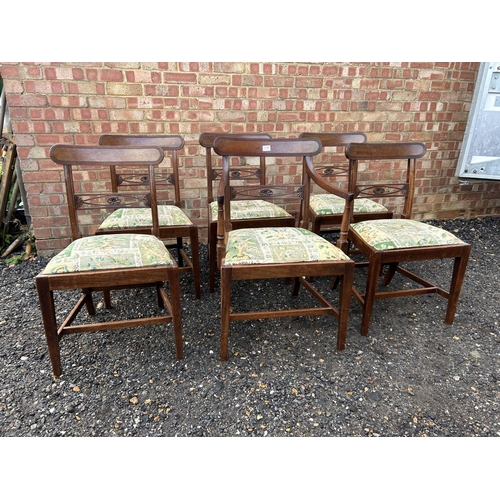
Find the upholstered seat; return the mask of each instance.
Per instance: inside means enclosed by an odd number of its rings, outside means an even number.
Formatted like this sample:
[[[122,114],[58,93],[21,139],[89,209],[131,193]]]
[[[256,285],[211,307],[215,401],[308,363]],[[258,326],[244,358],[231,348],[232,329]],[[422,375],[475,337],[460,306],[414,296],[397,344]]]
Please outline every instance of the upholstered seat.
[[[231,231],[228,235],[225,258],[225,266],[232,266],[248,264],[270,264],[349,260],[347,256],[337,247],[323,238],[308,230],[300,228],[278,227],[268,228],[250,228]]]
[[[110,214],[102,223],[99,227],[99,231],[114,229],[119,229],[148,227],[152,227],[152,218],[151,209],[147,208],[121,208]],[[187,215],[178,207],[174,205],[158,205],[159,227],[180,226],[194,225]]]
[[[113,234],[109,235],[100,235],[78,239],[74,241],[67,247],[51,259],[43,271],[43,275],[114,269],[153,266],[173,265],[173,261],[167,249],[159,239],[151,235],[125,234]]]
[[[310,196],[310,209],[317,215],[342,215],[345,204],[345,200],[333,194],[314,194]],[[374,213],[389,212],[386,207],[367,198],[356,198],[354,202],[353,213]]]
[[[267,202],[263,200],[233,200],[230,207],[231,211],[231,220],[257,219],[279,217],[292,217],[289,213],[279,206],[273,203]],[[210,204],[212,220],[216,221],[218,216],[218,205],[216,200]]]
[[[443,245],[461,245],[465,243],[452,234],[445,230],[422,222],[406,219],[387,219],[385,220],[374,220],[358,222],[351,225],[351,230],[356,232],[364,242],[377,250],[388,250],[393,249]]]

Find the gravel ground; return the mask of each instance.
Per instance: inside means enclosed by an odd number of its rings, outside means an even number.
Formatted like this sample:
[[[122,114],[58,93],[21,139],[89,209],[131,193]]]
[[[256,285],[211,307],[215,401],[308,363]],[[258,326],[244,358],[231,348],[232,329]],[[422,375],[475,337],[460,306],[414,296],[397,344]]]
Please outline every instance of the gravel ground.
[[[203,285],[201,300],[194,300],[191,275],[182,275],[182,308],[185,343],[184,360],[176,360],[171,327],[151,327],[65,337],[61,342],[62,377],[53,378],[45,341],[33,278],[48,261],[40,257],[8,268],[0,259],[1,308],[0,383],[0,436],[150,436],[275,436],[331,437],[474,436],[492,437],[500,435],[500,320],[498,284],[500,217],[430,222],[448,229],[473,246],[455,322],[452,326],[444,324],[445,301],[434,294],[378,302],[368,337],[359,335],[361,309],[352,301],[346,351],[336,352],[336,321],[331,317],[296,318],[235,323],[231,324],[228,362],[219,361],[219,295],[208,293],[206,247],[202,245]],[[272,305],[289,300],[288,291],[279,280],[265,283],[237,284],[234,297]],[[419,265],[439,281],[448,283],[451,268],[448,262]],[[128,292],[115,292],[130,310],[138,298],[147,299],[150,291],[142,291],[139,297]],[[70,293],[63,295],[65,309],[70,308]],[[316,280],[315,284],[328,290],[328,281]],[[116,311],[99,310],[99,314],[114,315]],[[363,270],[358,271],[356,280],[363,280]]]

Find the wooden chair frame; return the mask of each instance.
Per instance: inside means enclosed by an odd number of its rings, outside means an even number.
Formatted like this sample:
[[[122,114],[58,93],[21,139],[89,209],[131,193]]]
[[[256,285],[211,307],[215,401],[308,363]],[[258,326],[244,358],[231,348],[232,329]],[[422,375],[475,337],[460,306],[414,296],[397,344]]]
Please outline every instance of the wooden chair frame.
[[[229,326],[232,321],[312,315],[333,315],[338,321],[337,348],[341,350],[345,349],[348,315],[355,263],[351,260],[282,263],[272,264],[249,264],[229,266],[225,264],[225,255],[228,236],[234,228],[230,215],[231,188],[230,183],[230,160],[231,156],[297,157],[300,162],[305,158],[306,169],[305,174],[329,191],[342,197],[346,203],[338,246],[346,249],[348,227],[351,214],[353,195],[332,186],[316,173],[311,158],[321,150],[321,143],[315,139],[257,139],[250,140],[219,137],[214,144],[214,151],[223,157],[223,170],[218,192],[218,261],[221,274],[221,327],[220,360],[228,360],[228,346]],[[292,280],[292,296],[298,295],[300,283],[320,303],[320,307],[246,312],[233,312],[231,306],[231,283],[236,280],[270,279],[271,278],[284,278]],[[304,277],[309,276],[334,276],[341,276],[340,299],[337,309],[321,295]],[[301,213],[301,227],[303,227],[307,212],[308,184],[304,182],[303,189],[296,192],[303,197]]]
[[[184,148],[185,141],[181,136],[175,135],[102,135],[99,139],[99,144],[105,146],[157,146],[163,149],[165,155],[170,155],[171,165],[171,172],[156,172],[156,189],[173,189],[174,195],[173,202],[168,202],[180,208],[182,203],[181,197],[179,169],[179,158],[178,151]],[[159,226],[159,236],[161,240],[176,239],[176,244],[166,244],[167,248],[175,248],[177,261],[180,272],[191,272],[193,276],[195,292],[195,296],[198,300],[201,295],[199,252],[199,230],[196,224],[191,225]],[[113,192],[118,193],[120,187],[127,186],[148,188],[148,176],[139,171],[126,175],[117,171],[116,166],[110,166],[112,187]],[[114,230],[97,230],[96,234],[127,232],[146,234],[150,232],[150,228],[131,228],[125,229],[121,228]],[[184,238],[189,239],[191,250],[191,259],[187,254],[184,247]]]
[[[202,133],[199,138],[200,145],[206,149],[207,202],[208,212],[208,244],[209,266],[209,293],[215,292],[215,279],[217,268],[217,219],[212,219],[210,204],[215,201],[214,192],[214,186],[220,179],[222,175],[222,169],[215,166],[212,156],[212,152],[215,140],[220,137],[247,139],[271,139],[271,135],[264,133],[238,133],[234,134],[220,133]],[[229,179],[253,181],[255,182],[248,192],[241,188],[233,190],[231,194],[232,198],[255,198],[256,189],[266,189],[266,157],[259,157],[259,167],[253,166],[244,167],[240,166],[229,166]],[[297,219],[292,215],[291,217],[280,217],[237,220],[233,220],[233,228],[256,227],[293,226],[297,225]],[[277,197],[266,197],[266,201],[271,201]]]
[[[353,286],[354,296],[363,309],[361,333],[367,336],[375,300],[432,293],[436,293],[448,300],[445,321],[448,325],[453,323],[464,278],[471,245],[466,243],[449,245],[425,246],[384,250],[377,250],[369,244],[350,226],[348,239],[369,261],[359,265],[368,265],[368,274],[365,292],[361,293]],[[357,176],[359,162],[373,162],[379,160],[407,160],[406,181],[402,183],[362,186],[366,194],[370,191],[378,197],[389,196],[405,196],[404,208],[401,215],[402,219],[411,219],[416,165],[416,161],[426,153],[426,147],[421,143],[381,143],[349,144],[346,149],[346,155],[350,162],[352,176]],[[446,290],[406,269],[399,264],[403,262],[433,260],[435,259],[454,259],[450,289]],[[377,291],[382,269],[386,264],[388,268],[381,284],[385,287],[389,285],[396,272],[408,278],[418,286],[414,288],[389,291]]]
[[[35,279],[50,358],[54,375],[58,376],[62,374],[59,345],[61,338],[69,334],[118,329],[147,325],[173,323],[177,359],[183,358],[180,300],[179,273],[178,267],[174,260],[171,265],[164,265],[153,267],[132,267],[112,269],[71,272],[58,274],[39,274]],[[92,166],[99,170],[108,169],[110,164],[148,169],[149,177],[150,202],[153,213],[153,226],[150,231],[157,237],[159,233],[154,181],[154,167],[163,161],[163,151],[157,147],[114,147],[54,145],[50,151],[50,157],[57,165],[63,165],[72,236],[73,241],[82,237],[77,210],[100,210],[104,203],[116,203],[118,198],[112,193],[76,193],[73,175],[73,167],[77,165],[87,167]],[[85,305],[90,316],[94,316],[96,312],[92,298],[93,292],[107,292],[111,289],[140,288],[148,286],[156,288],[159,308],[167,308],[166,315],[72,325],[81,310]],[[63,290],[81,290],[81,295],[76,304],[58,327],[54,292]],[[170,298],[163,287],[163,282],[168,282]],[[130,203],[134,195],[128,193],[126,203]],[[141,193],[135,197],[139,202],[145,194]],[[96,236],[88,236],[85,238],[96,238]]]

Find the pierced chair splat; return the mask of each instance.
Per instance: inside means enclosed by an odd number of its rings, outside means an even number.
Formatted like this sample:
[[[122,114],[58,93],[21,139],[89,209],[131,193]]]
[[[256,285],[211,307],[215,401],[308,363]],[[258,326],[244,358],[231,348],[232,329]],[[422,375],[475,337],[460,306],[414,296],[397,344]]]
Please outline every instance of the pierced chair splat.
[[[229,166],[230,180],[234,187],[231,193],[231,215],[234,228],[278,226],[295,226],[297,222],[296,216],[287,212],[279,203],[281,199],[270,195],[267,179],[266,158],[262,156],[248,159],[243,157],[232,159],[237,163]],[[237,133],[233,134],[215,133],[202,133],[199,138],[200,145],[206,149],[207,204],[208,208],[209,283],[209,292],[214,292],[217,267],[217,202],[214,196],[214,186],[218,185],[222,174],[222,167],[216,165],[217,158],[213,158],[212,153],[215,140],[220,137],[251,140],[256,139],[271,139],[271,135],[264,133]]]
[[[214,151],[223,157],[223,169],[218,194],[218,260],[221,276],[221,331],[220,360],[227,360],[230,323],[234,321],[299,316],[332,315],[338,320],[337,339],[337,350],[345,349],[349,307],[355,264],[339,247],[346,244],[349,221],[351,215],[353,195],[328,185],[315,171],[311,158],[321,150],[321,143],[315,139],[266,139],[250,140],[219,137],[214,144]],[[307,184],[302,180],[301,188],[293,187],[295,196],[303,199],[300,210],[301,227],[247,227],[235,229],[231,215],[231,198],[230,171],[231,157],[272,157],[290,162],[291,158],[301,166],[303,157],[307,166],[305,174],[346,200],[340,238],[337,246],[303,227],[307,208]],[[320,305],[316,307],[300,307],[271,310],[256,309],[250,312],[236,312],[231,303],[233,282],[239,280],[260,280],[282,278],[292,281],[291,294],[297,297],[301,284]],[[338,308],[306,280],[304,276],[339,276],[341,282]]]
[[[163,168],[163,165],[156,169],[156,182],[159,223],[159,237],[163,240],[174,240],[175,243],[166,242],[167,247],[176,249],[175,254],[180,272],[192,272],[196,298],[200,298],[201,292],[199,254],[199,229],[182,209],[182,203],[180,183],[179,151],[184,148],[184,139],[177,135],[104,135],[99,138],[99,144],[106,146],[159,146],[164,152],[165,156],[170,162],[170,168]],[[102,223],[95,234],[104,234],[125,232],[143,234],[149,232],[152,224],[150,207],[143,207],[135,208],[123,207],[111,213]],[[146,173],[137,170],[131,171],[117,170],[116,166],[111,166],[111,180],[113,192],[124,192],[128,189],[135,189],[141,186],[147,188],[149,182]],[[183,239],[188,239],[191,251],[191,259],[186,251]],[[173,192],[173,197],[168,194]]]
[[[353,287],[353,293],[363,310],[361,333],[367,335],[371,318],[376,300],[432,293],[438,294],[447,300],[445,322],[449,324],[453,323],[465,274],[471,246],[445,230],[427,223],[411,219],[414,194],[416,163],[426,152],[425,144],[417,142],[405,143],[380,143],[350,144],[346,150],[346,155],[350,162],[353,175],[357,175],[359,163],[367,163],[369,168],[373,168],[377,162],[389,162],[398,163],[403,166],[404,178],[402,182],[396,181],[392,186],[385,181],[380,185],[374,184],[356,188],[375,192],[377,196],[403,197],[404,201],[401,218],[359,221],[350,225],[348,239],[367,259],[368,272],[365,291],[362,293]],[[449,290],[431,282],[432,278],[424,279],[422,271],[419,275],[400,264],[404,262],[431,261],[438,259],[451,259],[453,263]],[[413,283],[413,288],[399,287],[390,291],[388,287],[397,273],[407,278]],[[388,267],[385,276],[381,278],[383,265]],[[378,287],[380,279],[383,288]],[[432,277],[432,269],[427,273]]]
[[[55,164],[63,166],[72,237],[72,242],[63,250],[51,259],[45,268],[35,279],[52,369],[55,376],[61,375],[60,342],[62,337],[69,334],[91,332],[141,326],[172,323],[173,327],[177,359],[181,359],[183,355],[179,281],[179,269],[168,250],[157,236],[159,232],[154,180],[154,168],[163,161],[164,153],[159,147],[129,147],[73,146],[59,144],[51,148],[50,157]],[[110,234],[83,236],[83,225],[88,223],[90,212],[99,213],[109,203],[125,202],[128,206],[134,198],[138,204],[143,199],[144,193],[127,193],[126,197],[121,197],[112,192],[98,191],[84,179],[99,178],[101,173],[108,174],[110,165],[143,169],[148,169],[150,198],[153,223],[149,234]],[[93,300],[93,292],[145,287],[155,287],[159,307],[166,310],[161,316],[154,312],[149,315],[145,313],[138,317],[110,320],[102,314],[97,315]],[[59,294],[63,291],[79,291],[75,306],[58,326],[57,315]],[[80,313],[85,305],[89,318]],[[169,295],[164,287],[164,283],[168,283]],[[105,319],[91,322],[97,316]],[[79,213],[87,215],[85,222]]]

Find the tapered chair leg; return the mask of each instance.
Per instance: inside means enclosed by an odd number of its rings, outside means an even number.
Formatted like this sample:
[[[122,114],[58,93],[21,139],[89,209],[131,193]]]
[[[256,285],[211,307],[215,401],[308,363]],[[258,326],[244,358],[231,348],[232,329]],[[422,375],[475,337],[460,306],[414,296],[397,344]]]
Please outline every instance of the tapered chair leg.
[[[399,263],[391,263],[389,265],[383,280],[382,285],[387,286],[389,285],[393,278],[396,272]],[[383,274],[383,269],[381,268],[380,276],[381,275]]]
[[[231,281],[231,269],[225,268],[221,268],[221,306],[220,310],[221,320],[220,360],[226,361],[228,356],[228,339],[230,319],[230,303]]]
[[[374,302],[380,274],[381,266],[380,258],[375,256],[370,259],[370,262],[368,268],[368,273],[365,293],[364,296],[363,310],[361,332],[362,335],[368,335],[369,326],[373,310]]]
[[[41,278],[37,278],[36,283],[37,291],[41,308],[42,317],[52,368],[54,376],[60,376],[62,372],[61,370],[60,355],[59,339],[57,331],[57,327],[54,302],[53,293],[50,289],[48,279]]]
[[[461,290],[471,248],[470,246],[465,249],[463,256],[455,258],[454,263],[453,276],[450,287],[450,293],[447,306],[445,321],[448,324],[452,324],[455,316]]]
[[[197,226],[193,226],[190,233],[191,257],[192,257],[193,275],[195,291],[195,296],[198,300],[201,296],[200,272],[199,255],[199,251],[198,230]]]
[[[217,242],[217,225],[209,223],[209,286],[209,293],[213,293],[215,289],[215,279],[217,264],[217,250],[216,246]]]
[[[182,328],[181,317],[180,290],[179,271],[177,267],[169,272],[168,283],[169,281],[170,297],[171,311],[174,333],[174,337],[176,349],[176,355],[177,359],[183,359],[183,345]]]
[[[352,267],[346,268],[345,272],[340,281],[339,310],[338,326],[337,345],[337,350],[344,350],[346,345],[346,341],[348,321],[354,277],[354,263]]]

